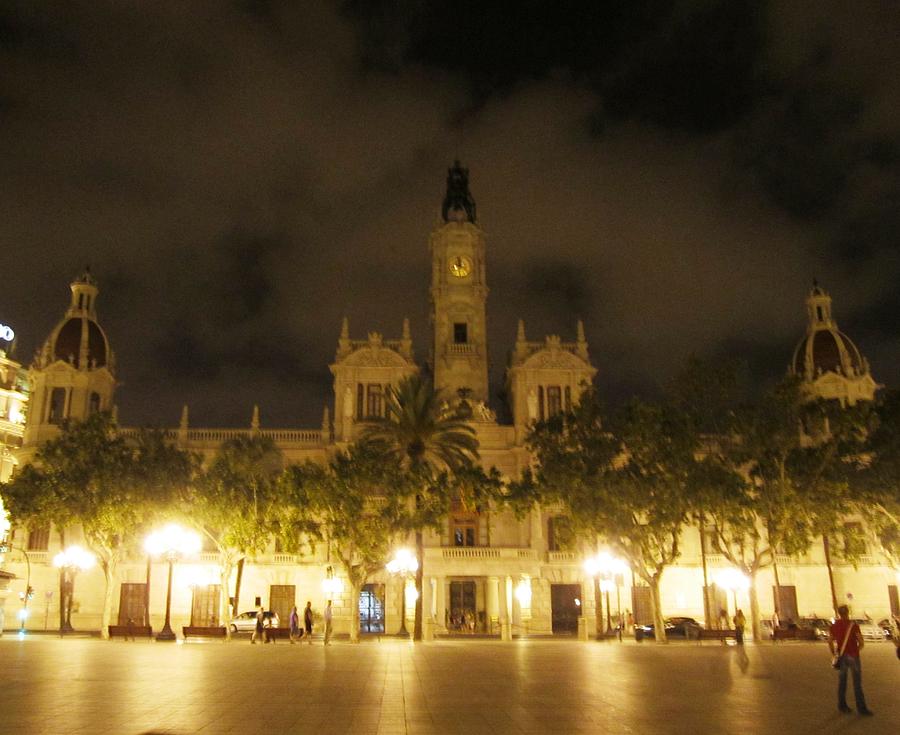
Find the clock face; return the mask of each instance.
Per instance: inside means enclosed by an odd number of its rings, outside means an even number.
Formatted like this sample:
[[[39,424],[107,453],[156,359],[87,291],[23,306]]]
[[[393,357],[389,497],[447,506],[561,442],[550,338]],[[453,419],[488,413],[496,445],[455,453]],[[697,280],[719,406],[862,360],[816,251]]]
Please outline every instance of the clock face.
[[[472,267],[471,260],[461,256],[457,256],[450,261],[450,272],[454,277],[463,278],[470,274]]]

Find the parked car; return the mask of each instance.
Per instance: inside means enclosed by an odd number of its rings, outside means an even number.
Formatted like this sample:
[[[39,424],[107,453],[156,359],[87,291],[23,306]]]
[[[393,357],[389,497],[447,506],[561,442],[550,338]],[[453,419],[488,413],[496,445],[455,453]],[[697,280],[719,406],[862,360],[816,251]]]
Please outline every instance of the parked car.
[[[818,639],[826,641],[829,636],[832,621],[828,619],[815,617],[802,617],[798,622],[798,626],[802,628],[810,628],[814,630]]]
[[[665,619],[665,631],[667,638],[682,638],[688,640],[698,640],[700,635],[699,631],[703,629],[702,625],[694,619],[689,617],[674,617]],[[635,625],[635,635],[636,639],[649,638],[655,637],[655,628],[653,624],[647,624],[645,625]]]
[[[893,639],[895,634],[895,629],[893,624],[891,618],[886,618],[879,621],[878,626],[884,631],[886,638]]]
[[[251,632],[255,630],[257,611],[247,611],[236,616],[230,621],[230,626],[233,633],[242,632]],[[265,611],[264,614],[265,621],[272,621],[270,627],[279,628],[279,616],[273,611]]]
[[[856,619],[852,621],[857,623],[864,639],[874,641],[883,641],[886,637],[883,628],[868,620],[860,619]]]

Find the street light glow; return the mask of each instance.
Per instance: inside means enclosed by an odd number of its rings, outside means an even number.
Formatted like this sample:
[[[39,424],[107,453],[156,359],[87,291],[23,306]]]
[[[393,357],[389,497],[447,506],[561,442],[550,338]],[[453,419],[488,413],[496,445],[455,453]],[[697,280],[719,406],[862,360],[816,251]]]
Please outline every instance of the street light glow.
[[[144,549],[152,556],[172,555],[181,557],[193,555],[199,553],[202,547],[202,540],[197,533],[187,530],[176,524],[172,523],[167,525],[160,530],[152,533],[145,539]]]
[[[53,565],[58,568],[64,568],[77,569],[83,571],[87,570],[93,567],[96,562],[96,558],[94,554],[77,545],[73,545],[55,555],[53,561]]]
[[[415,556],[409,549],[401,548],[396,551],[393,559],[387,563],[386,568],[389,573],[394,574],[410,574],[414,572],[418,569],[418,562]]]
[[[716,584],[725,589],[733,591],[744,590],[748,589],[750,585],[750,581],[747,575],[735,568],[728,568],[720,571],[716,576],[715,580]]]

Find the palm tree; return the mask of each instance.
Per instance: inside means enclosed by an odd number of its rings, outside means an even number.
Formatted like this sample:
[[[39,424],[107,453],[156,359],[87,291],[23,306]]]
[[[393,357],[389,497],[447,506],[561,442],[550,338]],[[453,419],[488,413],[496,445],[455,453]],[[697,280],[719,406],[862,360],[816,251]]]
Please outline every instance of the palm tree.
[[[420,375],[411,375],[387,391],[384,418],[375,420],[364,431],[361,441],[371,444],[385,455],[399,461],[410,480],[416,482],[417,491],[415,501],[416,513],[411,525],[415,528],[416,555],[418,563],[415,580],[417,595],[413,639],[417,641],[422,639],[422,599],[424,551],[423,528],[429,524],[428,514],[423,512],[425,507],[434,508],[435,504],[425,502],[428,491],[441,492],[437,488],[447,485],[433,482],[442,471],[452,473],[471,466],[478,458],[478,441],[471,425],[467,423],[458,410],[451,408],[429,379]]]

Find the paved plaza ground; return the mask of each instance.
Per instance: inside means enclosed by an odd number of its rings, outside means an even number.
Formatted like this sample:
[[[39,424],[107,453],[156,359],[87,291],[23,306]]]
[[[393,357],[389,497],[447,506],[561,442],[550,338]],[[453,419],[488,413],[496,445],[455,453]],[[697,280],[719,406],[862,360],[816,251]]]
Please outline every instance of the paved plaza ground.
[[[581,642],[566,640],[515,641],[451,640],[415,645],[395,640],[319,645],[250,645],[247,641],[174,644],[32,637],[22,640],[8,634],[0,640],[0,734],[5,735],[188,733],[313,733],[317,735],[386,733],[635,733],[746,734],[799,733],[900,733],[900,664],[890,643],[868,644],[863,652],[864,687],[875,718],[838,714],[835,700],[836,672],[830,669],[825,644],[791,643],[738,647],[717,644]]]

